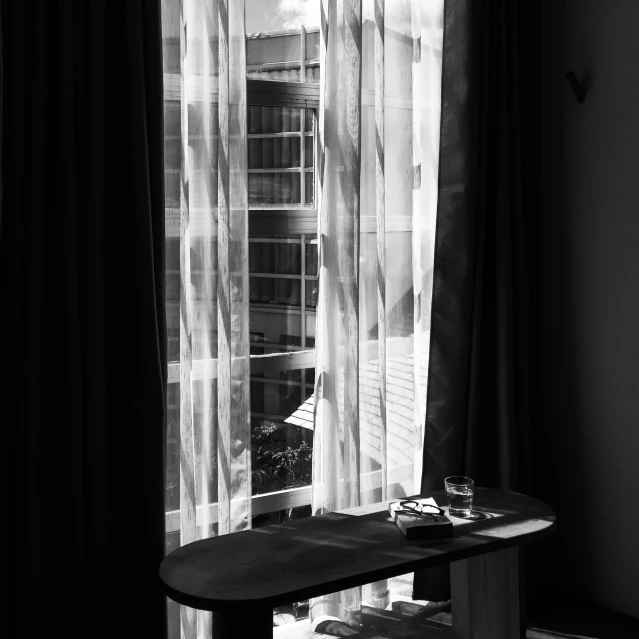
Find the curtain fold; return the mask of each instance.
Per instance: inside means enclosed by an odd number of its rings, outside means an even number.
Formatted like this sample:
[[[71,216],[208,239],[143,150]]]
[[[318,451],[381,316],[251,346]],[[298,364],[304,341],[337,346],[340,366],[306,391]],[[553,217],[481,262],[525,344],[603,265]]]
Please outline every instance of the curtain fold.
[[[526,41],[525,3],[508,0],[491,1],[445,0],[442,82],[442,112],[439,187],[432,310],[429,381],[422,483],[422,492],[443,488],[444,476],[458,474],[473,476],[476,484],[525,492],[530,489],[529,442],[529,230],[536,185],[530,167],[531,140],[523,113],[533,109],[534,62],[520,44]],[[440,584],[448,579],[442,570],[438,579],[431,573],[416,577],[416,589],[422,599],[445,593]]]
[[[439,144],[442,2],[363,0],[323,0],[322,9],[321,49],[324,53],[321,76],[320,141],[322,148],[320,220],[320,253],[312,507],[315,514],[360,506],[419,492],[426,389]],[[389,605],[389,585],[386,581],[311,601],[311,615],[314,622],[326,615],[356,624],[362,601],[381,607]],[[410,579],[400,581],[410,594]]]
[[[156,571],[164,553],[164,459],[166,383],[166,333],[164,303],[164,225],[161,19],[159,2],[95,2],[3,3],[2,224],[0,231],[0,330],[5,342],[2,372],[3,478],[5,548],[9,550],[1,575],[6,585],[2,622],[6,636],[42,637],[57,632],[76,638],[166,636],[165,600]]]
[[[422,489],[440,489],[446,474],[470,474],[478,484],[525,491],[529,484],[528,444],[529,414],[528,387],[529,230],[530,210],[524,199],[524,188],[529,187],[522,166],[525,159],[522,152],[522,57],[517,38],[522,31],[518,2],[469,2],[462,0],[446,1],[442,91],[442,123],[440,173],[432,315],[430,375]]]
[[[249,332],[246,72],[244,10],[244,0],[162,0],[163,34],[165,45],[165,107],[174,121],[165,128],[166,140],[176,140],[180,149],[166,159],[166,171],[177,170],[180,178],[167,187],[167,224],[179,214],[179,225],[173,225],[171,233],[179,243],[179,305],[172,305],[168,313],[179,313],[179,361],[175,361],[179,386],[179,410],[172,413],[169,428],[179,439],[179,499],[167,507],[179,511],[179,545],[251,527],[251,473],[249,385]],[[211,614],[181,606],[177,625],[177,606],[169,606],[171,635],[191,639],[211,636]],[[179,68],[170,53],[179,45]]]

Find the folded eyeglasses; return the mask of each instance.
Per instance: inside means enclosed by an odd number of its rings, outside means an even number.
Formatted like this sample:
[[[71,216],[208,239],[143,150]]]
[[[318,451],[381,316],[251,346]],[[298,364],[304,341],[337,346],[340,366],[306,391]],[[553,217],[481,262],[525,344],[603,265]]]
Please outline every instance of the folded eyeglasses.
[[[405,500],[399,502],[399,507],[397,510],[398,513],[404,513],[411,514],[424,519],[427,520],[437,521],[437,517],[445,514],[445,510],[434,505],[430,504],[423,504],[414,500]]]

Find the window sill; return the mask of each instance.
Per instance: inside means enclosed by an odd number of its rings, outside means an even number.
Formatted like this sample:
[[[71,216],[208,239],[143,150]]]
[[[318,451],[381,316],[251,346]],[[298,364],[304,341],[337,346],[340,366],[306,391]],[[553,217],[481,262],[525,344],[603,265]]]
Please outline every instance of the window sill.
[[[311,485],[303,487],[259,495],[252,496],[252,516],[303,506],[311,505]],[[166,512],[165,519],[165,528],[166,534],[180,530],[180,510]],[[217,522],[218,514],[217,502],[208,505],[209,510],[207,523],[211,524]],[[203,521],[202,512],[203,506],[196,507],[196,521]]]

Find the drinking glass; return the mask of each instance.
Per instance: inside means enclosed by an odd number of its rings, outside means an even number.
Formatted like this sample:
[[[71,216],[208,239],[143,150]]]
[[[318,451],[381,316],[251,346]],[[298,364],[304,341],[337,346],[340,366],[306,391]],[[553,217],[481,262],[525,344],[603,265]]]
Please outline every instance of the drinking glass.
[[[458,476],[445,477],[445,486],[449,504],[449,515],[461,518],[470,518],[472,515],[472,505],[474,490],[474,480],[468,477]]]

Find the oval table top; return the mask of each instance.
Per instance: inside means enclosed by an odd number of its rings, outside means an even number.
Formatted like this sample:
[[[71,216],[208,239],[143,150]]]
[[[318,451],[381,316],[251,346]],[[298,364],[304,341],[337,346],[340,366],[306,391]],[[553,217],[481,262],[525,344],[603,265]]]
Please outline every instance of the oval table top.
[[[274,607],[403,574],[533,541],[550,535],[555,527],[555,513],[541,501],[518,493],[476,487],[473,506],[476,519],[451,518],[454,528],[454,538],[433,540],[407,540],[389,515],[388,502],[302,519],[193,542],[173,551],[161,562],[160,575],[167,595],[177,602],[194,608],[219,612],[246,609],[246,605]],[[434,497],[439,505],[447,510],[445,491],[435,491],[420,497]]]

